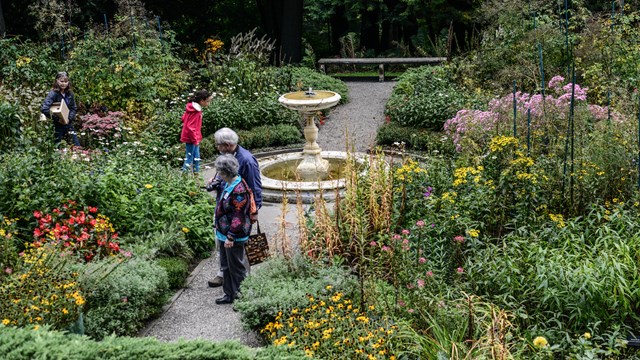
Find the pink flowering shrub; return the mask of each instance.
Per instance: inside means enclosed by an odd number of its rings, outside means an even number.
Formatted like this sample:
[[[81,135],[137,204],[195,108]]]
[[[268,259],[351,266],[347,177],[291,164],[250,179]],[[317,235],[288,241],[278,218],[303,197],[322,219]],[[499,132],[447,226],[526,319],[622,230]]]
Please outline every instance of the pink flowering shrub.
[[[113,144],[121,142],[122,138],[122,128],[124,113],[122,112],[107,112],[106,116],[101,116],[98,114],[89,114],[80,116],[80,120],[78,130],[85,143],[85,146],[94,147],[105,147],[109,148]]]
[[[589,122],[596,123],[609,118],[609,108],[587,103],[587,88],[583,88],[578,84],[565,83],[565,79],[561,76],[555,76],[549,81],[547,91],[544,97],[540,94],[531,94],[519,91],[515,92],[516,114],[516,131],[519,137],[526,136],[528,112],[531,117],[531,130],[539,135],[543,134],[552,137],[566,130],[566,122],[570,109],[572,90],[574,94],[574,111],[576,122],[584,123]],[[458,111],[454,117],[446,121],[444,125],[444,130],[452,139],[457,151],[482,149],[494,135],[513,135],[513,116],[514,94],[507,94],[489,102],[487,111],[463,109]],[[614,123],[625,123],[625,117],[615,111],[611,111],[611,118]]]

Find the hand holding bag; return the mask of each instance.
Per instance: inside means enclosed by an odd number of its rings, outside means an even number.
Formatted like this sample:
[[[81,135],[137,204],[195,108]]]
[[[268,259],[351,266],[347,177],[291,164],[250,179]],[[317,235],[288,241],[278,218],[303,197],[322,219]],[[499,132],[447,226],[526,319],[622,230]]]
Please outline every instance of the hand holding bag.
[[[246,242],[245,248],[250,265],[255,265],[261,263],[266,260],[269,256],[269,247],[266,235],[263,231],[262,233],[260,227],[258,220],[257,225],[257,234],[250,235],[248,240]]]

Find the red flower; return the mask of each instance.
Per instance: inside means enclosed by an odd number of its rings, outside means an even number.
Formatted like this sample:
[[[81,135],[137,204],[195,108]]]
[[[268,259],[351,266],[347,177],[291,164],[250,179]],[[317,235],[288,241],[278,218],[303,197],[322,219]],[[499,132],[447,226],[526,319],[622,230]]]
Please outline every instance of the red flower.
[[[38,210],[35,210],[33,214],[36,219],[40,219],[42,217],[42,213]]]
[[[37,238],[43,235],[42,230],[41,232],[40,228],[36,228],[35,227],[33,236]]]
[[[108,247],[117,252],[120,250],[119,245],[119,244],[114,242],[110,242],[108,245]]]
[[[97,213],[98,209],[97,211],[97,207],[90,207],[88,208],[90,213]]]

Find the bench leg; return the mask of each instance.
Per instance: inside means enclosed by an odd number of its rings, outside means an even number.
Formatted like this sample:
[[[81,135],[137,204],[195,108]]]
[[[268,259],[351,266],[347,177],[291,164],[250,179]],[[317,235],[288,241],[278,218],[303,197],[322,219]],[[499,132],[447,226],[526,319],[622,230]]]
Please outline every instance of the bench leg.
[[[379,64],[379,81],[382,82],[384,81],[384,64]]]
[[[320,64],[320,69],[323,74],[326,74],[326,71],[325,64]]]

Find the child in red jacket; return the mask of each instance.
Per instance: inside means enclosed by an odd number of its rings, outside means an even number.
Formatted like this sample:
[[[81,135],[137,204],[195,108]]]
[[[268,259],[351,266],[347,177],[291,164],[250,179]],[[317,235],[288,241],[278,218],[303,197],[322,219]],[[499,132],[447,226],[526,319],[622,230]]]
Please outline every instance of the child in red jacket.
[[[207,90],[199,90],[192,96],[188,100],[185,111],[182,117],[183,126],[180,141],[186,144],[186,153],[182,171],[185,172],[192,170],[194,174],[199,172],[200,153],[199,149],[199,145],[202,139],[202,134],[201,130],[202,124],[202,108],[208,106],[211,100],[212,96]]]

